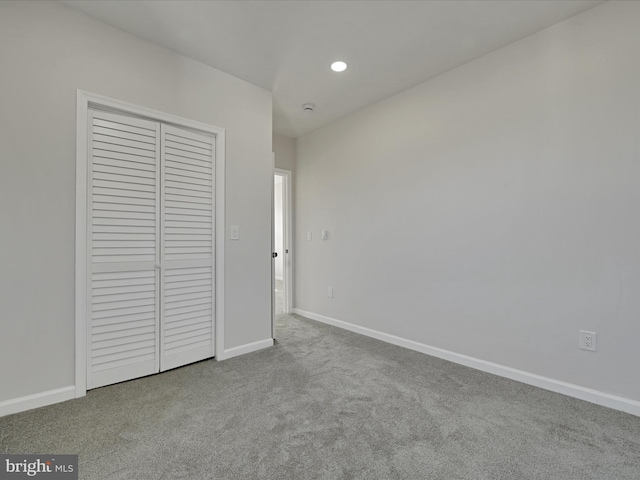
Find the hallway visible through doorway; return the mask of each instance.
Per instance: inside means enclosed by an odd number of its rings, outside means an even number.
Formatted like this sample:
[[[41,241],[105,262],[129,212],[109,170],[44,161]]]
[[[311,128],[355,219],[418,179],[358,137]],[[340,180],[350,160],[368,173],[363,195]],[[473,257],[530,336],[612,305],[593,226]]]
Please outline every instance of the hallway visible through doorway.
[[[276,278],[275,283],[275,311],[276,315],[279,315],[285,313],[284,304],[284,280]]]

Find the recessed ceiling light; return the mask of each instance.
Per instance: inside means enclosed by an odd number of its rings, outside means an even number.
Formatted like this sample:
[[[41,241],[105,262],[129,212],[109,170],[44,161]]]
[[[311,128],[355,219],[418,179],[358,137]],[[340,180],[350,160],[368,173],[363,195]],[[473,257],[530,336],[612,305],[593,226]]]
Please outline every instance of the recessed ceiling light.
[[[347,69],[347,65],[345,62],[341,61],[336,61],[331,64],[331,69],[336,72],[341,72]]]

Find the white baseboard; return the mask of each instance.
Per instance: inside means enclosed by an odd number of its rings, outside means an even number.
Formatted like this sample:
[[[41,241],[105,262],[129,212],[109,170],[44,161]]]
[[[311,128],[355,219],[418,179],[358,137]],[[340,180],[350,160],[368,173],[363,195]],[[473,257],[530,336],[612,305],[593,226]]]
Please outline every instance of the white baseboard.
[[[569,396],[575,398],[638,416],[640,416],[640,402],[630,399],[602,392],[592,389],[516,369],[417,342],[339,320],[300,309],[294,308],[293,313],[324,323],[344,329],[402,347],[423,353],[482,371]]]
[[[75,398],[75,385],[21,397],[0,402],[0,417],[16,413],[57,403]]]
[[[69,400],[76,398],[76,386],[69,386],[62,388],[43,392],[0,402],[0,417]],[[220,361],[273,346],[273,339],[267,339],[232,348],[226,350],[220,355],[216,357]]]
[[[237,356],[242,355],[273,346],[274,342],[272,338],[262,340],[224,350],[221,354],[215,356],[217,360],[224,360],[232,358]]]

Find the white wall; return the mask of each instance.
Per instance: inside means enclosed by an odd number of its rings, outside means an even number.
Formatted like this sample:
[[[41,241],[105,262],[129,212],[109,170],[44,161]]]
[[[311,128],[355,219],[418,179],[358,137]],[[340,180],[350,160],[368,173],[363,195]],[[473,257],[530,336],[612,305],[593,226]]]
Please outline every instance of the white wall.
[[[273,134],[272,140],[273,142],[273,150],[275,157],[275,166],[278,168],[293,171],[295,170],[295,140],[289,137],[277,134]]]
[[[297,139],[296,163],[296,307],[305,310],[501,365],[639,401],[640,322],[640,102],[640,2],[609,2]],[[580,328],[598,333],[597,353],[577,349]],[[330,241],[319,240],[321,229],[330,230]],[[334,286],[334,299],[326,298],[326,286]],[[313,241],[305,241],[306,230],[314,231]]]
[[[241,225],[241,240],[226,243],[226,349],[270,338],[271,231],[270,198],[272,186],[272,93],[141,40],[53,2],[0,2],[0,223],[0,401],[74,385],[74,274],[76,90],[80,89],[226,128],[226,205],[227,225]]]

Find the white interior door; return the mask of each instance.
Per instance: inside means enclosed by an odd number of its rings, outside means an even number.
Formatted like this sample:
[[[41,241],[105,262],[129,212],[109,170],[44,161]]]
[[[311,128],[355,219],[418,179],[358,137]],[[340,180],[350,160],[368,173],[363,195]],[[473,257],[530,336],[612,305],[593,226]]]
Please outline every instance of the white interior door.
[[[89,288],[87,341],[89,345],[87,387],[93,388],[158,372],[159,360],[158,338],[159,328],[159,296],[156,266],[160,255],[159,220],[160,207],[159,200],[160,128],[158,123],[111,113],[92,111],[89,116],[88,227],[88,276]]]
[[[272,198],[271,212],[272,216],[271,221],[271,250],[272,254],[271,269],[271,337],[276,340],[276,327],[275,323],[276,319],[276,298],[275,263],[274,259],[275,245],[275,191],[274,184],[272,181],[271,190],[271,200]],[[275,153],[272,152],[272,168],[275,168]]]
[[[214,252],[215,226],[214,211],[214,137],[162,124],[161,128],[162,174],[162,249],[160,266],[161,276],[161,346],[160,369],[162,371],[214,356],[214,299],[215,277]]]

